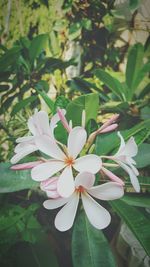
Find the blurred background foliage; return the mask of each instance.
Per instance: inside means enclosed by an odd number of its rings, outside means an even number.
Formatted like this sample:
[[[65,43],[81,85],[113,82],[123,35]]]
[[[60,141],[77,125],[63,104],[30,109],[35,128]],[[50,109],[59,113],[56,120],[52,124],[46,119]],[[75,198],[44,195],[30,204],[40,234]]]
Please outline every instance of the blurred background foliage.
[[[15,139],[28,133],[27,120],[36,108],[46,110],[50,115],[55,113],[58,106],[66,108],[68,120],[73,117],[74,125],[80,123],[81,111],[85,108],[88,115],[87,128],[88,132],[97,128],[99,123],[103,123],[114,113],[120,113],[119,129],[126,140],[133,135],[138,143],[140,152],[137,157],[137,165],[140,169],[140,179],[143,195],[139,197],[133,193],[125,196],[121,202],[114,201],[111,207],[113,222],[104,233],[107,238],[91,229],[82,213],[75,227],[73,231],[73,239],[72,243],[73,251],[72,258],[74,267],[85,267],[84,262],[76,260],[81,258],[80,251],[85,245],[85,251],[91,250],[93,259],[102,259],[96,261],[96,265],[92,265],[92,258],[87,260],[86,266],[106,266],[106,257],[108,261],[107,266],[116,266],[112,254],[108,247],[108,240],[117,259],[118,266],[148,266],[149,259],[147,255],[150,250],[148,243],[148,221],[149,217],[148,208],[150,204],[147,196],[149,189],[149,164],[150,108],[149,104],[150,66],[150,4],[149,0],[57,0],[0,0],[0,99],[1,103],[0,112],[1,139],[0,158],[1,162],[8,162],[13,154]],[[1,197],[0,242],[2,266],[43,266],[72,266],[70,250],[71,230],[68,235],[56,231],[52,226],[55,212],[51,214],[41,208],[44,197],[39,191],[38,187],[30,178],[29,172],[13,172],[9,170],[10,164],[1,163]],[[139,257],[134,257],[134,253],[122,241],[123,237],[118,234],[120,227],[120,220],[114,212],[118,214],[134,234],[141,244],[135,242],[138,250],[142,251]],[[96,149],[97,154],[110,153],[116,149],[119,144],[114,133],[97,138]],[[60,125],[56,133],[59,140],[65,141],[65,134]],[[82,229],[86,238],[79,244],[77,237]],[[94,245],[96,236],[98,244],[102,244],[106,249],[100,253],[99,249]],[[127,193],[132,191],[129,181],[125,180]],[[86,236],[90,234],[92,247],[87,243]],[[130,263],[125,260],[131,256]],[[143,234],[139,235],[142,226]],[[9,253],[11,259],[6,259]],[[31,255],[26,259],[25,254]]]

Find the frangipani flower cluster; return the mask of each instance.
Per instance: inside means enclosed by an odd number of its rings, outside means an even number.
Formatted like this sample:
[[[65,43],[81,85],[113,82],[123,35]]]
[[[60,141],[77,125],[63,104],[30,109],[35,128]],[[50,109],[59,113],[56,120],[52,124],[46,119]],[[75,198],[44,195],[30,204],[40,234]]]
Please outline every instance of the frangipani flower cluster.
[[[118,113],[105,123],[96,131],[92,133],[88,137],[85,127],[85,112],[83,111],[81,126],[72,127],[72,122],[68,123],[65,117],[66,110],[58,109],[57,113],[52,117],[50,123],[47,113],[43,111],[36,112],[28,121],[28,127],[32,135],[19,138],[15,141],[18,143],[15,149],[15,154],[11,160],[11,164],[16,164],[19,160],[33,152],[38,151],[42,152],[42,157],[39,157],[37,161],[14,165],[10,169],[18,170],[27,169],[31,169],[31,176],[34,181],[39,181],[41,190],[45,191],[49,199],[44,202],[44,207],[48,209],[53,209],[64,206],[58,213],[55,219],[55,225],[58,230],[63,231],[70,229],[73,224],[80,197],[85,211],[85,212],[91,224],[98,229],[103,229],[109,225],[111,218],[109,212],[93,199],[92,197],[102,200],[114,200],[122,197],[124,193],[123,189],[124,183],[121,178],[116,176],[108,167],[120,166],[129,174],[131,182],[137,193],[140,189],[137,177],[138,172],[135,166],[135,162],[132,158],[137,154],[137,146],[132,136],[126,144],[123,138],[119,132],[118,134],[121,140],[121,144],[117,153],[112,156],[105,156],[101,157],[95,154],[88,153],[97,135],[112,131],[118,127],[117,121]],[[67,145],[60,143],[55,137],[55,129],[60,120],[68,133]],[[94,186],[95,182],[95,174],[97,174],[102,171],[112,181],[103,184]],[[108,162],[108,160],[114,161],[115,164]],[[106,159],[107,162],[102,162]]]

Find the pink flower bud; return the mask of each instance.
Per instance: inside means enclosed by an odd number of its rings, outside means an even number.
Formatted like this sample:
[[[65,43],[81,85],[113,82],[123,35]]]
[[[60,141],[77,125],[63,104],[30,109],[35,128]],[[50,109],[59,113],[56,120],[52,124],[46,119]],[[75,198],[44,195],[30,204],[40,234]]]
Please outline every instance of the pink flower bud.
[[[116,122],[117,118],[118,120],[119,114],[114,114],[110,119],[103,124],[100,128],[102,130],[109,126],[115,122]]]
[[[15,170],[21,170],[30,169],[42,163],[42,161],[37,161],[33,162],[30,162],[21,164],[17,164],[13,166],[10,167],[10,169]]]
[[[56,176],[53,177],[48,179],[41,182],[40,186],[41,190],[45,191],[48,197],[51,198],[59,198],[60,196],[57,191],[57,187],[58,177]]]
[[[100,130],[100,133],[105,133],[115,130],[118,126],[118,124],[114,123],[116,124],[113,124],[107,127],[102,130]]]
[[[101,168],[103,169],[101,169],[106,176],[107,176],[113,181],[119,183],[122,187],[124,184],[124,182],[117,176],[110,171],[103,167]]]
[[[57,113],[64,127],[68,132],[69,133],[70,133],[71,129],[62,111],[59,107],[57,110]]]

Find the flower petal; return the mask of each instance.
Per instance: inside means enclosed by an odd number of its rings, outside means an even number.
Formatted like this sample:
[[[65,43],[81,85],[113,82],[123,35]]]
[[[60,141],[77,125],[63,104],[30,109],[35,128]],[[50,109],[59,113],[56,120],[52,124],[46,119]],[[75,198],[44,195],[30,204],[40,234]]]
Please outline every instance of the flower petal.
[[[38,133],[39,133],[39,129],[37,128],[36,121],[36,116],[39,116],[37,115],[38,113],[39,112],[35,112],[35,114],[28,119],[28,124],[27,122],[28,126],[28,127],[30,131],[34,136]]]
[[[101,133],[106,133],[112,131],[114,131],[118,126],[119,125],[115,123],[111,125],[100,131],[98,132]]]
[[[30,131],[34,136],[39,135],[45,134],[48,135],[50,134],[49,120],[48,115],[45,111],[38,111],[40,112],[36,112],[33,116],[29,118],[28,123],[28,127]]]
[[[82,172],[84,173],[79,173],[76,177],[75,182],[75,186],[77,187],[82,186],[87,189],[92,187],[94,183],[95,179],[95,178],[94,174],[87,172]]]
[[[16,140],[17,143],[28,142],[32,142],[34,140],[34,136],[26,136],[18,138]]]
[[[75,188],[74,179],[73,180],[72,170],[70,166],[66,167],[60,176],[57,184],[57,190],[60,195],[60,196],[68,198],[66,197],[68,197],[74,192]]]
[[[57,186],[58,178],[60,177],[56,176],[53,176],[55,177],[52,177],[48,179],[41,182],[40,186],[41,190],[46,191],[53,190],[51,191],[56,190],[57,190]]]
[[[87,194],[83,193],[85,194],[81,194],[82,202],[83,202],[83,206],[85,210],[87,216],[90,222],[94,227],[98,229],[102,229],[106,228],[109,224],[111,220],[111,218],[109,212],[95,201],[93,198],[86,193]]]
[[[68,122],[65,116],[64,115],[64,114],[60,108],[58,108],[57,111],[57,113],[59,117],[61,122],[64,127],[68,132],[69,134],[71,130],[71,128],[69,126]]]
[[[117,152],[114,156],[114,157],[118,155],[120,155],[120,153],[122,150],[122,148],[123,150],[125,146],[125,142],[123,137],[119,131],[117,133],[118,137],[119,136],[121,144],[120,142],[120,146]]]
[[[139,174],[139,172],[137,168],[132,164],[130,166],[136,176],[140,175]]]
[[[50,200],[52,199],[44,201],[43,206],[47,209],[51,209],[49,210],[54,209],[55,209],[60,207],[67,203],[68,202],[70,198],[57,198],[59,199],[54,199]]]
[[[37,151],[38,149],[33,141],[32,143],[29,142],[22,142],[18,144],[17,144],[14,150],[16,154],[17,153],[18,153],[25,149],[25,150],[30,148],[32,148],[30,149],[35,148]]]
[[[12,164],[15,164],[23,158],[28,155],[36,151],[37,149],[37,147],[36,146],[28,145],[27,146],[23,148],[16,154],[12,157],[10,161],[11,161]]]
[[[82,172],[90,172],[94,174],[98,172],[100,169],[102,165],[102,162],[99,156],[92,154],[90,154],[79,158],[75,160],[75,162],[73,166],[77,171]]]
[[[120,178],[110,171],[103,167],[102,168],[103,173],[107,176],[113,181],[119,183],[120,185],[124,185],[124,183]]]
[[[121,162],[118,162],[121,167],[129,174],[131,182],[136,192],[140,192],[140,185],[137,177],[134,172],[130,167],[125,164]]]
[[[39,131],[40,136],[41,135],[45,134],[46,135],[51,135],[50,131],[49,120],[48,114],[44,111],[39,111],[35,116],[35,121]]]
[[[131,137],[127,142],[123,150],[122,152],[121,150],[122,153],[128,157],[133,157],[137,155],[138,149],[137,144],[135,142],[134,137]]]
[[[41,181],[45,180],[49,178],[53,175],[59,171],[64,168],[64,163],[60,161],[54,160],[48,160],[50,161],[40,164],[32,169],[31,172],[31,176],[33,180],[37,181]]]
[[[65,231],[71,228],[73,224],[75,217],[79,201],[79,194],[74,193],[70,201],[60,210],[56,216],[55,221],[55,227],[60,231]]]
[[[65,156],[66,157],[65,155],[59,147],[50,137],[43,135],[44,136],[40,136],[35,138],[35,142],[39,150],[46,154],[47,155],[51,156],[53,158],[60,160],[64,160]]]
[[[80,127],[76,126],[78,127],[74,127],[69,134],[68,139],[68,152],[69,156],[71,156],[75,159],[77,156],[81,151],[86,142],[87,134],[84,128]]]
[[[45,191],[48,198],[54,198],[52,199],[59,198],[60,196],[57,191]]]
[[[95,186],[87,190],[88,193],[98,199],[105,200],[112,200],[120,198],[124,195],[124,191],[122,186],[115,182],[109,182],[104,184],[96,186]]]

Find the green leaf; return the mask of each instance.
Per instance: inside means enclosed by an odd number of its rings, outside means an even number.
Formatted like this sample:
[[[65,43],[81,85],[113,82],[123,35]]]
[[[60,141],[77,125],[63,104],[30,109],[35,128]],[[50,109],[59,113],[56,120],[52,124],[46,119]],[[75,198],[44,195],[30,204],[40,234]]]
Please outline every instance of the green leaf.
[[[135,79],[134,84],[134,88],[137,88],[143,79],[145,78],[146,74],[148,74],[150,71],[150,62],[149,62],[145,64],[144,65],[140,70],[138,73],[136,78]],[[141,92],[140,93],[141,95]]]
[[[144,48],[142,44],[138,43],[133,46],[129,52],[128,57],[127,65],[126,70],[126,82],[129,88],[130,99],[132,99],[132,97],[136,88],[137,85],[136,82],[137,79],[141,69],[141,65],[143,64]]]
[[[25,267],[29,266],[36,267],[59,267],[57,260],[57,259],[54,253],[51,245],[49,241],[45,238],[45,240],[40,241],[35,244],[31,244],[25,243],[24,246],[21,246],[17,249],[15,261],[15,266],[20,266]]]
[[[111,251],[109,247],[109,245],[102,231],[98,230],[91,225],[86,217],[83,212],[78,216],[78,217],[75,223],[73,231],[72,242],[72,252],[73,266],[76,267],[105,267],[107,266],[112,267],[116,267],[115,262]]]
[[[9,97],[8,96],[6,100],[5,100],[0,108],[0,114],[5,113],[6,113],[8,109],[13,102],[16,97],[18,97],[18,93],[15,93],[15,94]],[[7,93],[9,93],[8,91]]]
[[[34,102],[37,98],[37,96],[31,96],[18,102],[13,108],[12,113],[11,111],[11,116],[13,116],[22,109],[29,105],[30,103]]]
[[[53,112],[54,108],[54,103],[47,95],[44,91],[45,90],[42,83],[40,82],[38,83],[34,86],[34,87],[38,93],[43,99],[52,112]]]
[[[82,115],[82,111],[85,110],[86,116],[86,124],[89,120],[93,119],[96,120],[99,106],[99,97],[97,93],[93,93],[85,95],[84,95],[77,98],[68,104],[67,109],[67,114],[66,116],[69,122],[71,119],[73,123],[73,126],[81,125]]]
[[[129,6],[132,11],[135,11],[139,6],[141,4],[139,0],[130,0],[129,2]]]
[[[57,111],[57,109],[58,107],[62,109],[66,109],[68,104],[69,104],[69,99],[67,98],[64,97],[66,96],[61,95],[57,97],[54,105],[54,115]]]
[[[66,84],[67,84],[68,87],[73,91],[80,91],[85,94],[91,93],[91,88],[92,90],[91,86],[88,86],[90,85],[80,78],[75,78],[71,80],[68,80]]]
[[[92,30],[92,21],[90,19],[84,18],[83,18],[81,22],[82,27],[86,29],[87,30]]]
[[[96,76],[96,77],[100,79],[104,84],[105,85],[121,100],[124,101],[125,99],[124,90],[123,85],[118,81],[120,80],[118,80],[110,75],[110,74],[103,70],[99,69],[98,69],[94,71],[94,73]]]
[[[143,168],[150,165],[150,144],[146,143],[144,143],[140,145],[138,150],[138,154],[137,155],[134,159],[136,161],[137,167],[138,168]]]
[[[8,91],[10,87],[9,85],[5,84],[1,84],[0,87],[0,92]]]
[[[129,205],[133,206],[149,208],[150,206],[150,200],[149,196],[145,195],[135,195],[134,197],[133,193],[131,197],[131,195],[126,195],[122,198],[122,202],[123,201]]]
[[[61,52],[60,51],[59,41],[55,32],[53,31],[51,31],[50,34],[50,44],[49,44],[51,52],[52,52],[52,55],[56,56],[57,55]]]
[[[143,98],[149,94],[150,83],[148,83],[142,90],[138,95],[138,99],[139,99]]]
[[[96,153],[99,155],[106,155],[113,152],[120,144],[120,139],[115,131],[112,133],[105,134],[103,135],[99,135],[96,140]],[[150,120],[147,120],[143,122],[136,125],[130,129],[128,130],[120,131],[120,132],[126,141],[127,140],[133,135],[137,144],[138,145],[142,144],[146,138],[150,135]]]
[[[75,63],[73,59],[66,61],[60,60],[62,59],[54,58],[46,58],[45,63],[45,65],[43,69],[42,68],[42,72],[43,74],[48,73],[48,74],[52,72],[53,72],[58,69],[62,70],[66,68],[71,65],[75,65]]]
[[[82,26],[81,23],[77,22],[76,23],[72,23],[70,26],[69,30],[69,34],[68,37],[70,41],[71,41],[77,38],[81,35]]]
[[[149,232],[150,226],[150,222],[148,218],[139,210],[138,209],[128,205],[121,200],[114,200],[116,201],[111,201],[110,204],[120,217],[127,225],[129,228],[133,233],[137,239],[141,244],[144,249],[149,256],[150,256],[150,241],[149,243],[150,237],[150,230]]]
[[[146,120],[150,118],[150,107],[148,106],[146,106],[142,108],[141,111],[141,118],[142,120]]]
[[[1,175],[0,184],[0,193],[5,193],[19,191],[24,189],[28,189],[33,188],[38,186],[38,183],[32,180],[31,177],[31,170],[17,171],[11,170],[10,167],[13,166],[9,163],[0,163],[0,171]]]
[[[34,38],[31,42],[29,49],[29,54],[32,64],[34,61],[46,47],[47,45],[48,39],[48,35],[46,34],[42,34],[40,35],[39,35],[35,37]]]
[[[49,85],[45,80],[41,80],[36,84],[36,88],[42,91],[43,90],[46,94],[49,90]]]
[[[16,46],[17,47],[14,47],[8,50],[1,56],[0,61],[0,71],[3,72],[5,71],[14,64],[16,64],[17,60],[19,57],[21,48]]]
[[[34,212],[39,208],[38,204],[33,204],[26,208],[26,209],[16,205],[4,206],[1,211],[0,209],[1,214],[0,219],[0,231],[8,230],[10,228],[14,226],[19,223],[20,220],[26,217],[26,222],[27,224],[29,219],[30,220],[31,213],[33,215]],[[25,224],[24,227],[25,229]]]

